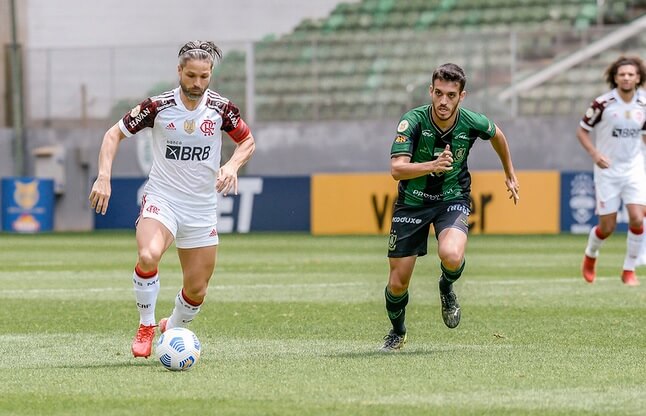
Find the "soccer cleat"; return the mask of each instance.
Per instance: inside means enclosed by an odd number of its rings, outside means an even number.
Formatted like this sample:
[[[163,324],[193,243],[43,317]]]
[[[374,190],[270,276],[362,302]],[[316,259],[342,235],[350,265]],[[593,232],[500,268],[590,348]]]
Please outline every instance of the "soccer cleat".
[[[132,346],[132,352],[134,357],[141,357],[148,358],[151,354],[152,349],[152,345],[155,334],[155,325],[146,325],[140,324],[136,335],[133,341]]]
[[[168,319],[170,318],[162,318],[159,322],[158,327],[161,334],[162,334],[166,331],[167,327]]]
[[[452,289],[448,294],[444,294],[440,293],[441,306],[442,312],[442,317],[444,322],[447,327],[453,328],[457,327],[460,321],[461,314],[461,310],[455,294]]]
[[[640,285],[640,283],[636,276],[635,272],[631,270],[624,270],[621,277],[622,281],[625,285],[632,286],[636,286]]]
[[[401,350],[403,348],[407,338],[407,334],[400,335],[396,333],[391,329],[389,333],[384,337],[384,343],[380,350],[382,352],[393,352]]]
[[[589,283],[593,283],[596,275],[595,268],[596,262],[596,258],[590,257],[588,255],[584,255],[584,258],[582,264],[582,274],[584,279]]]

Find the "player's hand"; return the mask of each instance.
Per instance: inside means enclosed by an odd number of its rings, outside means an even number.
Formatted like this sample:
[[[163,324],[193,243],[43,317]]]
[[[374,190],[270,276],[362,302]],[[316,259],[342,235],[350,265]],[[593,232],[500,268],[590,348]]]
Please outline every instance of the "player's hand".
[[[444,172],[452,170],[453,157],[448,143],[445,148],[435,161],[433,161],[434,165],[434,169],[430,172],[435,173]]]
[[[510,177],[506,178],[505,182],[507,187],[508,192],[510,192],[509,200],[510,199],[514,198],[513,199],[515,205],[517,204],[520,198],[519,195],[519,184],[517,179],[514,174]]]
[[[610,160],[604,155],[600,153],[597,153],[597,154],[594,161],[597,166],[602,169],[606,169],[610,167]]]
[[[94,183],[91,192],[89,196],[90,204],[91,208],[94,209],[96,213],[100,213],[104,216],[107,211],[108,205],[111,194],[111,187],[109,178],[102,177],[98,177]]]
[[[237,172],[233,169],[225,164],[218,171],[216,182],[216,188],[217,192],[221,193],[226,197],[233,189],[234,195],[238,195],[238,181]]]

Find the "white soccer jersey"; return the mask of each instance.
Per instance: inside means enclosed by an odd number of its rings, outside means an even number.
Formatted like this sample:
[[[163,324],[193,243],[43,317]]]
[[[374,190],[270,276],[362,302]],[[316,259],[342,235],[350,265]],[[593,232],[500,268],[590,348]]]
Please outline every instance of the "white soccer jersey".
[[[636,172],[644,170],[644,162],[642,154],[642,135],[646,133],[646,96],[643,90],[637,90],[630,103],[624,102],[618,94],[617,90],[615,89],[596,98],[586,112],[580,123],[581,127],[588,131],[595,129],[596,133],[595,139],[597,149],[610,159],[610,168],[602,169],[594,165],[595,177],[601,177],[618,178],[631,176]]]
[[[220,131],[225,131],[235,141],[239,143],[248,136],[249,130],[246,124],[240,117],[239,109],[227,99],[212,90],[207,89],[195,110],[190,111],[182,104],[179,87],[175,89],[145,100],[135,107],[119,121],[120,130],[128,137],[145,128],[152,128],[153,163],[144,192],[163,197],[171,203],[198,211],[215,209],[217,201],[215,186],[217,172],[220,166],[222,136]]]

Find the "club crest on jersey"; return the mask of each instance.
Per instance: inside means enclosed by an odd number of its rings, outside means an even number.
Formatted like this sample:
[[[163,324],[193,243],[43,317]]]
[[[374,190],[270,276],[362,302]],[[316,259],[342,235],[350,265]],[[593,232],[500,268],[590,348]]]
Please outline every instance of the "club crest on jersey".
[[[215,127],[215,123],[211,120],[206,119],[201,123],[200,128],[201,132],[206,136],[213,136],[214,134]]]
[[[465,156],[466,152],[466,149],[461,147],[455,149],[455,154],[454,152],[455,160],[459,162],[463,160]]]
[[[191,134],[195,131],[196,125],[195,120],[185,120],[184,123],[184,129],[186,133],[190,135]]]

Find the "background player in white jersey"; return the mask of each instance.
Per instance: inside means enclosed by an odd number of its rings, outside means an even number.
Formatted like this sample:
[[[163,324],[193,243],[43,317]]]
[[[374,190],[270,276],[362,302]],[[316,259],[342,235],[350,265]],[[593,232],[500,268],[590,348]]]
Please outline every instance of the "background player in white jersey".
[[[646,130],[646,97],[640,87],[646,77],[646,70],[642,60],[638,57],[621,56],[609,66],[606,72],[606,79],[612,90],[596,98],[586,112],[576,132],[577,137],[594,162],[594,179],[596,191],[596,210],[600,221],[590,232],[582,266],[582,273],[585,280],[590,283],[594,282],[596,260],[604,240],[612,234],[616,226],[618,212],[622,199],[628,212],[629,220],[629,228],[627,236],[627,249],[621,277],[623,282],[628,285],[638,285],[635,269],[637,257],[644,239],[644,211],[646,207],[646,175],[642,153],[642,147]],[[596,147],[591,139],[590,132],[594,128],[596,133]]]
[[[646,243],[642,241],[641,251],[639,256],[637,260],[637,266],[644,265],[646,265]],[[645,168],[646,170],[646,139],[642,144],[642,153],[644,160]],[[644,218],[644,226],[646,230],[646,209],[644,212],[645,217]],[[642,88],[642,93],[646,95],[646,90],[645,92]]]
[[[208,284],[215,267],[218,241],[216,226],[216,192],[237,193],[238,171],[251,157],[255,146],[254,138],[235,105],[208,88],[214,64],[222,57],[222,52],[213,42],[191,41],[180,48],[178,69],[179,87],[155,97],[147,98],[134,108],[105,133],[99,156],[98,175],[90,194],[91,207],[101,214],[106,214],[111,193],[110,183],[112,166],[120,141],[145,128],[151,128],[153,140],[153,163],[142,200],[141,211],[136,224],[136,236],[138,255],[133,277],[133,283],[137,307],[140,315],[140,324],[132,346],[132,352],[135,357],[146,357],[150,355],[156,326],[163,332],[170,327],[185,326],[193,320],[205,298]],[[176,297],[172,315],[156,324],[155,307],[159,290],[158,266],[163,254],[175,241],[183,275],[183,286]],[[229,161],[220,166],[221,145],[221,131],[225,131],[237,145]]]

